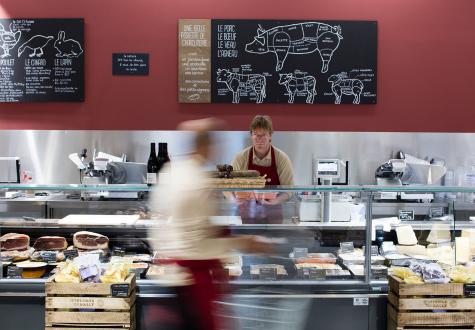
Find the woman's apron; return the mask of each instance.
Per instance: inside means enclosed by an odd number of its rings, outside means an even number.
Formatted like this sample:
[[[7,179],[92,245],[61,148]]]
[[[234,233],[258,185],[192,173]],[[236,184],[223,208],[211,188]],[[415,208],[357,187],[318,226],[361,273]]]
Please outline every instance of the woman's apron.
[[[249,223],[264,223],[262,224],[282,223],[283,219],[283,210],[282,205],[263,205],[261,201],[266,198],[265,194],[256,193],[254,199],[251,199],[244,202],[239,206],[239,213],[244,224]],[[280,185],[280,182],[278,174],[274,148],[271,146],[271,166],[267,167],[253,164],[253,148],[250,149],[248,161],[248,170],[255,170],[259,172],[261,176],[266,175],[266,186],[276,186]]]

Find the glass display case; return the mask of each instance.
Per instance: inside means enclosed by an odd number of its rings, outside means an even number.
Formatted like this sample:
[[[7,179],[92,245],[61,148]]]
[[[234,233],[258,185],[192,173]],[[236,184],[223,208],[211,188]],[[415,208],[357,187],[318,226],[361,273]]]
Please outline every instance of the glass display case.
[[[288,187],[280,186],[266,189],[222,189],[215,191],[218,201],[219,211],[210,220],[217,226],[223,227],[231,235],[259,235],[265,241],[274,243],[274,252],[270,255],[255,255],[236,253],[223,261],[229,280],[230,297],[221,304],[236,309],[241,327],[251,326],[247,322],[272,322],[275,316],[256,315],[256,310],[246,310],[246,306],[273,306],[279,309],[290,300],[301,307],[304,323],[309,325],[316,321],[336,329],[351,325],[353,329],[380,329],[386,326],[386,298],[388,269],[395,265],[403,265],[411,260],[434,261],[448,265],[471,265],[475,250],[475,226],[470,217],[475,211],[473,200],[474,188],[427,186],[314,186]],[[155,254],[148,241],[149,230],[157,228],[159,215],[149,211],[148,198],[151,188],[144,185],[0,185],[3,194],[0,200],[0,236],[13,233],[29,236],[31,248],[39,237],[48,236],[65,237],[68,246],[73,246],[73,235],[79,231],[88,231],[109,237],[109,248],[102,261],[107,262],[111,256],[126,255],[142,262],[152,262]],[[3,324],[14,323],[20,312],[11,311],[11,301],[30,309],[32,317],[31,329],[38,328],[44,315],[44,282],[60,259],[48,262],[43,275],[36,279],[25,279],[15,266],[16,261],[33,257],[34,251],[21,253],[2,250],[2,272],[0,282],[0,311]],[[159,278],[151,276],[146,271],[139,273],[137,311],[141,329],[173,328],[147,316],[158,305],[173,309],[173,290]],[[283,203],[275,203],[276,197],[282,194],[288,195]],[[361,313],[368,313],[368,318],[360,318]],[[44,258],[36,253],[35,258]]]

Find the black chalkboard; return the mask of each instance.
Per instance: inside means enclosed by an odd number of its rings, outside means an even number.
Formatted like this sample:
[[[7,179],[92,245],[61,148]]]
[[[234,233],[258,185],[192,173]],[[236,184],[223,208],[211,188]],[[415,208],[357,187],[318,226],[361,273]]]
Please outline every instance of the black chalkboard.
[[[111,296],[114,297],[128,297],[129,293],[129,284],[111,284]]]
[[[0,19],[0,102],[84,101],[84,19]]]
[[[371,21],[272,20],[212,20],[212,51],[211,59],[212,103],[291,103],[324,104],[376,104],[377,76],[377,22]]]
[[[134,54],[128,53],[114,53],[112,60],[112,67],[113,75],[149,75],[149,54],[145,54],[135,53]]]

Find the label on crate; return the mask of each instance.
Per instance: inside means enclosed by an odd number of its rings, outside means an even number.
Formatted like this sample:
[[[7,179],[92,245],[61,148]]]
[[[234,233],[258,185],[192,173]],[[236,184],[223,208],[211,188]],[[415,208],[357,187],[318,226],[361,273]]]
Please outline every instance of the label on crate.
[[[325,269],[309,268],[308,271],[308,275],[310,280],[325,280],[326,278],[326,271]]]
[[[465,284],[464,287],[464,295],[468,297],[475,297],[475,284]]]
[[[14,279],[22,278],[22,268],[20,268],[16,266],[8,266],[7,269],[7,277],[10,278],[16,278]]]
[[[63,252],[65,256],[65,258],[69,259],[73,259],[77,257],[78,257],[78,250],[76,249],[71,249],[69,250],[64,250]]]
[[[277,269],[275,268],[261,268],[259,274],[259,279],[264,280],[276,280],[277,278]]]
[[[306,258],[308,255],[308,248],[299,248],[295,247],[294,246],[293,251],[294,258]]]
[[[57,260],[57,253],[54,251],[42,251],[40,254],[43,261],[46,262],[56,262]]]
[[[341,241],[340,246],[341,253],[349,253],[354,252],[354,243],[352,242],[342,242]]]
[[[129,284],[111,284],[111,295],[114,297],[128,297],[129,289]]]

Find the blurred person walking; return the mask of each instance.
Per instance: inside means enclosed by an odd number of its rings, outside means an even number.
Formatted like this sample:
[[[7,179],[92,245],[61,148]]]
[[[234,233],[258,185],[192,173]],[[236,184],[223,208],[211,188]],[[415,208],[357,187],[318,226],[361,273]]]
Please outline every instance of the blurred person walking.
[[[161,171],[169,173],[167,182],[159,182],[151,197],[151,209],[165,215],[167,221],[152,231],[151,236],[152,247],[162,256],[171,259],[186,275],[177,290],[179,304],[183,322],[183,329],[192,330],[212,330],[217,329],[217,322],[213,313],[213,302],[218,297],[219,291],[218,286],[213,283],[212,273],[222,273],[222,267],[220,259],[227,257],[231,251],[236,249],[248,252],[269,252],[271,248],[269,244],[260,242],[253,236],[244,236],[236,237],[226,236],[221,229],[213,225],[210,221],[210,216],[217,215],[217,208],[216,193],[210,186],[204,167],[213,156],[215,149],[212,139],[212,130],[218,129],[223,125],[220,121],[210,118],[181,123],[179,129],[194,132],[194,151],[188,155],[185,159],[173,162],[173,166],[168,165]]]

